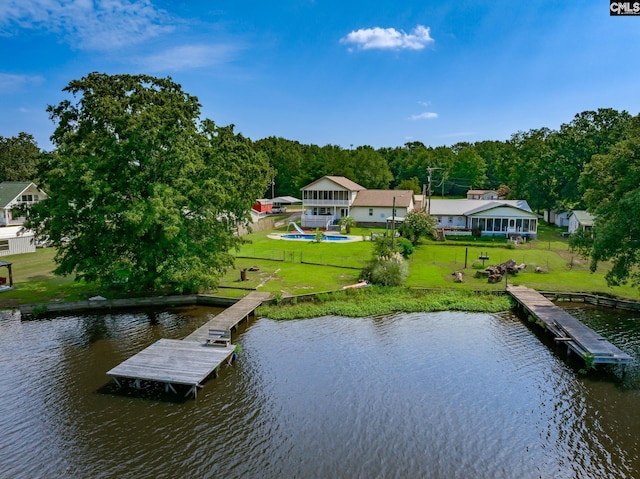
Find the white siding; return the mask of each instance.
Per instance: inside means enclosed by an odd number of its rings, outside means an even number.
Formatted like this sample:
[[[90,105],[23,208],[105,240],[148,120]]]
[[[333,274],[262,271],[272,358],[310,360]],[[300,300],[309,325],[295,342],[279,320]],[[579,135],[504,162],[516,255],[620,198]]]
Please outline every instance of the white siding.
[[[35,243],[33,240],[33,234],[26,234],[19,237],[0,237],[0,256],[5,256],[26,253],[32,253],[36,251]]]
[[[392,207],[369,207],[364,206],[360,207],[352,207],[349,214],[354,218],[356,222],[365,223],[378,223],[382,225],[386,225],[386,218],[391,217],[392,215]],[[396,217],[405,217],[407,213],[407,208],[396,206]],[[372,211],[372,215],[369,215],[370,208]]]
[[[446,228],[459,229],[467,227],[466,220],[466,216],[450,216],[444,215],[442,216],[435,216],[436,220],[438,221],[437,228]]]
[[[569,218],[568,225],[568,233],[573,233],[576,231],[580,228],[580,224],[575,215],[571,215]]]

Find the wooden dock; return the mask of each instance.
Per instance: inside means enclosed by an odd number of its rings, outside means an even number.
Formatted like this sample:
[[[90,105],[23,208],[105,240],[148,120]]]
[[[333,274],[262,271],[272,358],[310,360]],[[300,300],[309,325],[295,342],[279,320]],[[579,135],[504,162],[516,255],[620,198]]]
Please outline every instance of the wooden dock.
[[[214,329],[230,331],[234,330],[239,323],[247,319],[252,312],[266,300],[270,297],[270,293],[252,292],[236,303],[226,309],[202,326],[183,339],[187,341],[205,342],[208,337],[208,333],[209,329]]]
[[[590,364],[627,364],[631,361],[631,357],[568,313],[557,306],[538,292],[523,286],[513,286],[509,285],[507,290],[523,309],[544,326],[546,330],[553,334],[555,341],[565,343],[569,351],[577,354]]]
[[[150,381],[164,383],[166,392],[170,391],[177,393],[174,385],[185,385],[189,387],[185,396],[197,396],[197,391],[205,380],[212,375],[216,376],[219,366],[225,362],[231,362],[235,355],[235,346],[229,341],[219,344],[210,343],[209,330],[226,331],[230,337],[232,332],[241,321],[248,320],[249,315],[269,297],[268,293],[253,292],[219,314],[182,340],[161,339],[107,372],[120,387],[122,379],[132,380],[133,387],[141,388],[141,381]]]

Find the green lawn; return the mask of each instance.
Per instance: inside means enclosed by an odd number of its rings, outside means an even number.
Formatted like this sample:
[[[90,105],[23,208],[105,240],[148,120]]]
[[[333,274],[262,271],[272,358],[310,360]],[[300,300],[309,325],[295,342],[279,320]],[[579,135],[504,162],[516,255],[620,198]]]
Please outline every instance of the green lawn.
[[[481,255],[489,256],[484,265],[501,263],[510,259],[527,264],[525,271],[508,278],[508,283],[528,286],[537,290],[582,292],[612,295],[629,299],[640,299],[640,291],[632,286],[608,287],[604,278],[608,265],[603,264],[598,272],[590,273],[588,261],[571,252],[567,239],[560,236],[562,230],[541,225],[539,229],[539,239],[515,246],[498,239],[482,241],[473,239],[439,242],[428,240],[419,245],[409,261],[410,271],[406,286],[421,288],[446,288],[484,290],[504,289],[505,284],[488,284],[486,279],[473,278],[477,268],[482,267]],[[351,243],[305,242],[268,239],[268,231],[247,235],[250,241],[237,252],[236,267],[221,278],[219,287],[213,294],[230,297],[244,296],[252,287],[284,296],[329,291],[356,283],[362,265],[371,258],[373,244],[369,241]],[[54,249],[46,248],[33,253],[1,258],[13,263],[15,290],[0,294],[0,307],[9,307],[24,303],[85,299],[96,294],[115,298],[116,292],[103,290],[68,277],[54,277]],[[463,270],[464,283],[453,283],[452,272]],[[360,236],[369,236],[372,230],[356,228],[351,233]],[[258,271],[246,271],[247,281],[240,281],[240,270],[252,267]],[[534,273],[537,266],[543,269],[543,273]]]

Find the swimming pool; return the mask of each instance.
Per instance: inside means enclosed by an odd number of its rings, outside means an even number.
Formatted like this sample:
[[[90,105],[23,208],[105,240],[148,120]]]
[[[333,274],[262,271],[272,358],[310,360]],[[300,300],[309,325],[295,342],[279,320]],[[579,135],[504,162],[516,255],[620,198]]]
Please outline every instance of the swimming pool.
[[[295,234],[287,234],[279,235],[281,239],[308,240],[316,240],[316,234],[303,234],[297,233]],[[344,241],[353,240],[350,237],[341,235],[326,235],[322,234],[322,241]]]

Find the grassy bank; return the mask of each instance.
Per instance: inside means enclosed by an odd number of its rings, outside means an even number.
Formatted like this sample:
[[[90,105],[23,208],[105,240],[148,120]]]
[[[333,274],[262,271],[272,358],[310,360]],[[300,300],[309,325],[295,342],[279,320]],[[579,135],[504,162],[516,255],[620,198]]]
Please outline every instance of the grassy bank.
[[[486,279],[473,277],[477,270],[483,268],[480,256],[489,256],[484,266],[501,263],[509,259],[527,264],[527,269],[515,276],[509,276],[508,283],[547,291],[591,293],[635,300],[640,300],[640,290],[629,285],[608,287],[604,277],[609,265],[603,263],[597,273],[590,273],[588,260],[580,257],[570,250],[567,239],[560,236],[560,230],[540,225],[539,239],[515,246],[498,239],[479,239],[469,238],[439,242],[425,240],[418,246],[409,261],[410,270],[406,285],[413,288],[451,289],[458,291],[504,291],[505,283],[489,284]],[[269,231],[246,236],[252,242],[244,246],[237,252],[235,267],[222,277],[218,289],[206,292],[225,297],[242,297],[252,290],[264,291],[283,297],[339,290],[343,287],[357,282],[362,266],[371,258],[373,243],[366,241],[351,243],[325,243],[276,240],[268,238]],[[81,300],[99,294],[108,298],[122,297],[122,293],[75,281],[70,277],[57,277],[53,275],[55,250],[47,247],[34,253],[2,257],[13,264],[15,290],[0,293],[0,307],[15,307],[20,304]],[[355,228],[352,234],[368,237],[372,230]],[[463,271],[463,283],[454,283],[453,271]],[[240,270],[248,269],[245,282],[240,280]],[[545,272],[535,273],[535,267],[539,267]]]
[[[317,295],[312,300],[304,302],[294,301],[285,305],[263,306],[256,311],[258,315],[274,319],[285,320],[318,317],[330,315],[353,317],[359,317],[399,313],[446,311],[493,312],[505,311],[511,308],[511,299],[506,295],[489,294],[466,291],[442,290],[419,290],[404,288],[367,287],[358,289],[351,289],[334,293]]]

